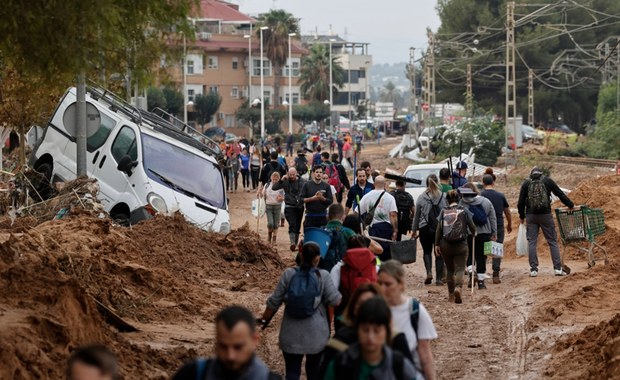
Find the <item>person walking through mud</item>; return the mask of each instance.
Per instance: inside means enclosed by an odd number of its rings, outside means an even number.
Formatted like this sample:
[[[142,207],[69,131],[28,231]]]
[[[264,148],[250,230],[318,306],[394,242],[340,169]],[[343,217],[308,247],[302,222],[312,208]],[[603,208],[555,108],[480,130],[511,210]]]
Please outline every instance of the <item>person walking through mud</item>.
[[[375,178],[375,189],[363,197],[360,202],[359,209],[360,214],[365,218],[373,214],[370,223],[366,220],[363,223],[369,227],[368,234],[372,237],[376,237],[385,240],[390,240],[395,241],[398,233],[398,210],[394,197],[385,190],[385,179],[382,175]],[[391,243],[384,241],[378,241],[383,248],[383,253],[378,257],[383,261],[391,260]]]
[[[267,305],[261,320],[264,327],[268,324],[282,304],[286,303],[279,334],[279,346],[283,353],[287,380],[300,380],[302,363],[305,356],[305,369],[308,380],[318,380],[320,366],[324,348],[328,341],[330,333],[328,321],[327,306],[338,306],[341,300],[341,296],[332,281],[329,272],[317,268],[320,258],[320,246],[314,242],[308,242],[303,245],[301,252],[301,266],[294,268],[287,268],[282,275],[274,291],[267,301]]]
[[[471,213],[463,207],[458,205],[460,198],[458,192],[454,190],[450,190],[446,195],[448,206],[441,211],[435,238],[435,246],[436,254],[442,256],[447,272],[446,276],[448,289],[449,302],[462,303],[461,290],[462,292],[463,277],[468,251],[467,238],[469,234],[475,235],[476,231],[476,227],[473,222]]]
[[[486,198],[479,195],[477,188],[473,183],[467,183],[465,186],[458,189],[462,197],[460,205],[466,208],[472,215],[472,219],[476,227],[476,233],[475,238],[471,234],[468,238],[468,242],[469,252],[467,262],[469,275],[474,277],[473,268],[473,259],[476,263],[476,268],[477,284],[479,289],[486,289],[485,279],[486,275],[486,264],[487,258],[484,254],[484,243],[491,241],[496,241],[497,235],[497,227],[496,214],[492,203]],[[470,276],[468,283],[468,287],[472,287],[472,280]]]
[[[418,299],[405,297],[405,271],[403,265],[395,260],[390,260],[381,264],[378,275],[378,283],[381,287],[392,314],[392,325],[395,330],[405,334],[413,359],[413,364],[424,376],[425,380],[435,380],[434,361],[431,346],[431,340],[437,339],[438,336],[430,315],[427,310]]]
[[[295,251],[299,240],[302,218],[303,220],[304,204],[301,198],[301,191],[306,181],[298,176],[297,168],[291,167],[285,177],[277,183],[273,185],[272,190],[278,190],[283,189],[285,194],[284,199],[285,206],[284,215],[288,223],[289,229],[290,250]]]
[[[323,181],[323,167],[319,165],[312,168],[312,180],[307,181],[304,185],[301,192],[301,198],[305,205],[306,211],[304,224],[304,228],[315,227],[324,227],[327,223],[327,209],[333,202],[333,198],[330,186],[329,184]]]
[[[392,317],[390,309],[384,298],[376,296],[364,302],[360,307],[354,325],[357,336],[357,341],[348,346],[346,350],[335,358],[328,366],[324,379],[329,380],[423,380],[422,376],[414,367],[411,361],[401,354],[390,347],[392,332]]]
[[[435,235],[438,223],[438,218],[441,211],[447,204],[445,194],[442,193],[437,176],[432,174],[427,177],[426,182],[427,189],[420,195],[416,201],[414,217],[412,228],[412,236],[415,240],[418,236],[423,249],[423,258],[426,271],[426,277],[424,284],[428,285],[432,283],[433,279],[432,269],[433,257],[433,245],[435,241]],[[444,284],[442,280],[444,276],[444,263],[441,256],[435,256],[435,284],[439,286]]]
[[[268,244],[275,246],[278,228],[280,224],[280,216],[282,204],[285,198],[285,191],[282,189],[274,189],[280,180],[280,172],[274,171],[271,175],[271,182],[258,190],[258,196],[265,198],[267,220],[268,222]]]
[[[487,168],[483,176],[482,181],[485,189],[480,194],[480,195],[490,200],[494,208],[497,221],[497,237],[496,241],[503,244],[506,232],[511,234],[512,230],[512,222],[510,210],[508,202],[504,194],[494,189],[496,179],[492,168]],[[500,284],[501,282],[500,275],[502,258],[493,257],[492,261],[493,277],[493,284]],[[506,220],[504,224],[504,216]]]
[[[371,192],[375,187],[367,181],[367,174],[365,170],[359,167],[356,171],[356,182],[349,190],[345,204],[345,213],[348,214],[352,208],[354,212],[358,205],[358,199],[362,199],[365,195]]]
[[[518,203],[518,211],[521,224],[525,223],[527,228],[527,236],[529,251],[530,277],[536,277],[538,273],[537,241],[539,229],[541,229],[550,249],[554,272],[555,276],[564,276],[568,274],[562,269],[562,266],[555,225],[551,211],[551,194],[556,195],[564,205],[571,210],[574,208],[574,204],[551,178],[544,176],[542,172],[538,167],[534,167],[531,171],[530,178],[524,181],[521,187]]]
[[[215,319],[215,358],[207,359],[203,358],[192,361],[184,365],[172,376],[171,380],[229,380],[233,379],[242,380],[282,380],[281,376],[273,372],[257,357],[256,352],[259,341],[259,335],[256,328],[256,320],[250,311],[240,306],[230,306],[219,312]]]

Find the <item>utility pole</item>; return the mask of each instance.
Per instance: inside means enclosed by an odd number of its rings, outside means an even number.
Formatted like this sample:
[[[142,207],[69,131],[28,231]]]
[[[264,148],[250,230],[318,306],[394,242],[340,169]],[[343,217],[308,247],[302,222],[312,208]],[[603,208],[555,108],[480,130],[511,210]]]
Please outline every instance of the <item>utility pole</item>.
[[[512,132],[512,140],[514,151],[514,165],[517,166],[517,151],[516,146],[517,141],[516,118],[516,83],[515,60],[515,40],[514,36],[515,22],[514,16],[515,2],[511,1],[507,3],[506,43],[506,102],[505,106],[506,138],[506,146],[509,147],[508,131]]]
[[[434,58],[434,36],[429,28],[427,30],[428,42],[429,44],[425,61],[424,69],[425,73],[424,83],[425,85],[424,101],[428,108],[424,112],[425,118],[425,127],[426,125],[426,121],[429,120],[435,116],[435,81]]]
[[[528,122],[529,126],[534,127],[534,96],[533,77],[534,79],[533,70],[529,69],[528,76]]]
[[[473,98],[472,83],[472,79],[471,64],[467,64],[467,73],[466,96],[466,110],[467,114],[469,117],[473,117]]]
[[[416,139],[417,141],[418,133],[417,126],[418,122],[417,109],[416,86],[415,63],[415,48],[410,46],[410,59],[408,67],[408,72],[411,83],[411,90],[412,94],[411,101],[411,105],[412,123],[409,124],[409,134],[411,134],[411,126],[413,123],[413,128],[416,135]]]
[[[609,43],[605,43],[605,53],[604,57],[605,61],[603,73],[603,85],[610,83],[611,79],[611,63],[609,59],[610,55],[610,47]]]

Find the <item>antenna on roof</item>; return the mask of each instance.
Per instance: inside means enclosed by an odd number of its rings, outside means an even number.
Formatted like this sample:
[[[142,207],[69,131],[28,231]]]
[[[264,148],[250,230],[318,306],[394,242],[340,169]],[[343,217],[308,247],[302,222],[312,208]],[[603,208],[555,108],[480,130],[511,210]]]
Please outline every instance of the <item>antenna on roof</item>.
[[[348,40],[348,27],[345,26],[344,31],[344,38],[347,42]]]
[[[333,36],[332,24],[330,24],[329,27],[329,36]]]

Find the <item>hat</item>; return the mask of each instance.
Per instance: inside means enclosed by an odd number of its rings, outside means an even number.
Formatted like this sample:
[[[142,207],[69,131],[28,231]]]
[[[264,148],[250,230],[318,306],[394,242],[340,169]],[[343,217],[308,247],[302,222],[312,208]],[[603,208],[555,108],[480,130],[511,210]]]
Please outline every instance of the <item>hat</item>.
[[[477,195],[477,193],[468,187],[460,187],[459,186],[458,191],[462,196],[473,196]]]
[[[456,166],[456,169],[468,169],[468,167],[467,163],[463,161],[459,161]]]
[[[536,166],[531,170],[530,176],[531,175],[538,174],[542,174],[542,172],[540,168]]]

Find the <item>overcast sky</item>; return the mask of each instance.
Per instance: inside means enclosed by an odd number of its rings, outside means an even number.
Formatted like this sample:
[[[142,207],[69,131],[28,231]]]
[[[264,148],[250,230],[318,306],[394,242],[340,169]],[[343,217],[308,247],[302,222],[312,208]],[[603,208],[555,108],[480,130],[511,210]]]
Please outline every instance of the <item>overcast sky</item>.
[[[373,63],[395,63],[409,61],[409,47],[422,48],[426,47],[426,27],[436,31],[440,23],[435,9],[436,1],[431,0],[271,0],[228,0],[240,5],[240,11],[247,14],[254,15],[274,9],[284,9],[299,19],[303,35],[313,33],[318,28],[319,34],[327,34],[331,25],[333,32],[352,42],[370,42],[369,52],[373,57]],[[420,58],[420,53],[416,51],[416,57]]]

